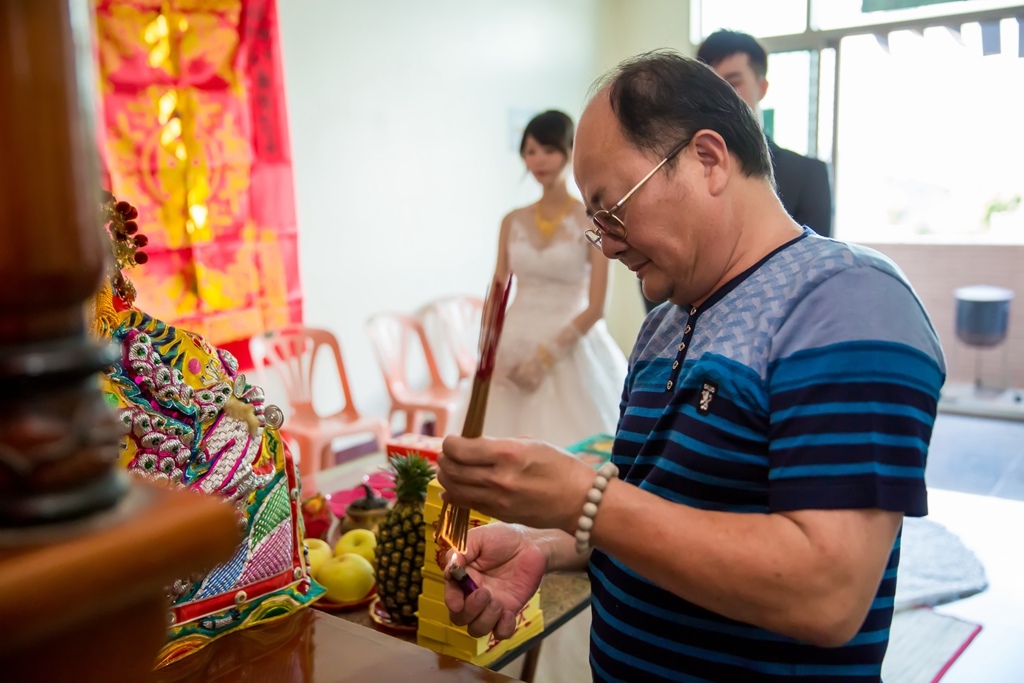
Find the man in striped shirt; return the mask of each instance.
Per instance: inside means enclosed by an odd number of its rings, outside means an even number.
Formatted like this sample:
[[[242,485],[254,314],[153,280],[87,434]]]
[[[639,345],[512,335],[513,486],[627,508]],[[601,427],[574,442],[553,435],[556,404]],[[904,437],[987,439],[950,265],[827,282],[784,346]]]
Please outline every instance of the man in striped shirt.
[[[509,636],[511,616],[532,593],[545,571],[588,566],[593,584],[591,674],[599,681],[878,681],[891,623],[902,516],[926,514],[925,460],[945,368],[937,337],[919,301],[897,266],[876,252],[821,237],[791,221],[774,193],[765,137],[740,97],[704,65],[672,53],[652,53],[621,64],[599,87],[580,120],[573,159],[577,181],[595,221],[589,240],[636,272],[649,299],[668,300],[648,316],[630,359],[613,458],[622,480],[609,482],[592,514],[580,515],[595,479],[592,471],[549,445],[522,440],[446,439],[439,476],[451,500],[524,526],[496,525],[475,530],[462,563],[482,588],[466,598],[450,583],[446,598],[454,620],[475,632]],[[589,555],[576,552],[579,538],[594,546]]]

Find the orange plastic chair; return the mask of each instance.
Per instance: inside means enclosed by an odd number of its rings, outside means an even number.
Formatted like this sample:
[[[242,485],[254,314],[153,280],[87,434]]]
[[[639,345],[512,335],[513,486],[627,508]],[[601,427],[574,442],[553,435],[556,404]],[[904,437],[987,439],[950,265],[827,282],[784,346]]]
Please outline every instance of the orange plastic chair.
[[[388,423],[384,419],[360,415],[354,404],[338,341],[329,330],[302,327],[291,327],[250,338],[250,350],[254,365],[261,370],[268,365],[273,367],[284,386],[291,411],[281,430],[284,437],[298,446],[300,454],[299,465],[300,473],[305,477],[334,464],[334,453],[331,447],[333,439],[363,433],[372,433],[382,453],[390,436]],[[314,371],[318,351],[325,347],[329,349],[336,364],[344,401],[343,409],[331,415],[321,416],[317,414],[312,404]]]
[[[456,412],[460,399],[460,390],[448,386],[443,380],[427,339],[423,325],[417,317],[403,314],[394,313],[373,315],[367,322],[367,329],[375,350],[385,383],[392,402],[390,414],[392,420],[396,413],[404,412],[406,417],[406,432],[421,433],[425,414],[433,414],[436,420],[434,434],[441,436],[446,434],[450,417]],[[426,364],[428,379],[427,386],[421,389],[413,388],[408,375],[407,361],[415,349],[419,349]]]
[[[455,386],[475,374],[478,361],[479,334],[483,304],[481,299],[471,296],[449,296],[430,302],[418,312],[437,359],[445,358],[450,360],[457,375],[456,380],[448,384]]]

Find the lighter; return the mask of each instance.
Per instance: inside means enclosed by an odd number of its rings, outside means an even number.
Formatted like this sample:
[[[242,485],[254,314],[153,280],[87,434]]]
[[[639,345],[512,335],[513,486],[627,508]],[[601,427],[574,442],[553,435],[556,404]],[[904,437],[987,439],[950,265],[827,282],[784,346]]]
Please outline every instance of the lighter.
[[[456,582],[460,587],[464,595],[468,597],[472,593],[478,589],[477,585],[469,575],[465,568],[458,565],[454,557],[448,567],[450,579]]]

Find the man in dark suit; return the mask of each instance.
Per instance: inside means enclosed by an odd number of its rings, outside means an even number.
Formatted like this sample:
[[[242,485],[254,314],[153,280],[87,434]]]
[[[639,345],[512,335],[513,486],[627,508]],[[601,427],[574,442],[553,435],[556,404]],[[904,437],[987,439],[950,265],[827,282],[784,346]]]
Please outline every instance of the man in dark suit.
[[[824,162],[780,147],[769,138],[768,142],[771,153],[777,192],[786,210],[797,223],[807,226],[821,235],[832,237],[832,195],[828,168]],[[748,34],[720,29],[708,36],[698,49],[697,58],[709,65],[736,90],[739,95],[760,118],[760,102],[767,90],[767,53],[757,40]],[[644,299],[648,312],[658,303]]]

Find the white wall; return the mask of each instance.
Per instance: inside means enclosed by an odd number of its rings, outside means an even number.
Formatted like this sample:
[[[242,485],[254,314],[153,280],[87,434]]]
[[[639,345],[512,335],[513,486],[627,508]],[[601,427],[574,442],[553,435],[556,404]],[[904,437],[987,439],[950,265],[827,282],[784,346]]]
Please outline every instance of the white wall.
[[[603,0],[600,4],[598,31],[598,73],[603,73],[623,60],[640,53],[661,48],[671,48],[686,54],[692,54],[693,48],[688,39],[690,9],[688,0]],[[610,332],[627,356],[632,347],[637,333],[646,313],[641,296],[636,276],[617,262],[611,269],[610,288],[607,310],[607,323]]]
[[[525,173],[518,155],[516,123],[545,108],[559,108],[577,118],[592,80],[622,58],[639,51],[667,45],[687,46],[689,3],[675,0],[518,0],[508,3],[473,0],[390,0],[358,3],[333,0],[282,0],[278,2],[300,231],[300,260],[307,324],[331,328],[341,339],[357,405],[366,412],[384,414],[389,404],[363,324],[371,314],[388,310],[410,311],[438,296],[462,292],[482,295],[492,273],[498,226],[504,212],[538,198],[540,189]],[[642,316],[637,283],[627,271],[616,270],[608,311],[609,325],[620,344],[629,350]],[[336,393],[321,393],[317,406],[327,410],[337,399]]]

